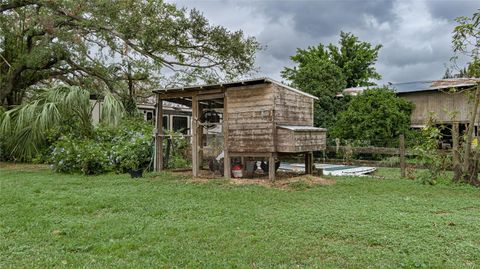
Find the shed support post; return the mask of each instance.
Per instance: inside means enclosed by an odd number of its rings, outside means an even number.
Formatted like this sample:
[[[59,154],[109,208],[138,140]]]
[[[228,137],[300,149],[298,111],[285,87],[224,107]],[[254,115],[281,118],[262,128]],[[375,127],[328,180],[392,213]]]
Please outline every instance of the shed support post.
[[[203,131],[204,129],[202,125],[198,124],[198,129],[197,133],[198,139],[197,138],[198,148],[198,168],[200,171],[203,167],[203,146],[204,148],[203,142],[204,144],[203,137]],[[198,118],[199,118],[198,122],[200,123],[200,119],[202,114],[202,108],[199,103],[198,108]]]
[[[227,103],[228,97],[228,92],[225,92],[224,98],[223,119],[223,126],[224,146],[224,177],[228,179],[232,178],[231,177],[231,160],[229,152],[228,143],[228,101]]]
[[[313,153],[311,152],[306,152],[305,155],[305,173],[308,174],[313,174]]]
[[[274,153],[270,153],[269,158],[268,165],[269,163],[269,179],[270,181],[274,181],[275,179],[275,157]]]
[[[191,148],[192,156],[192,171],[193,177],[198,177],[199,171],[199,159],[198,161],[199,153],[198,155],[199,150],[198,135],[197,136],[198,129],[198,125],[199,119],[198,112],[198,100],[196,95],[195,94],[192,98],[192,129],[191,127],[192,133],[192,150]]]
[[[400,134],[399,148],[400,158],[401,177],[404,178],[406,177],[406,161],[405,157],[406,153],[405,146],[405,139],[404,134]]]
[[[164,167],[163,158],[163,101],[157,94],[156,116],[156,120],[155,125],[156,123],[155,140],[155,153],[154,158],[155,156],[154,164],[154,168],[155,172],[162,171]]]

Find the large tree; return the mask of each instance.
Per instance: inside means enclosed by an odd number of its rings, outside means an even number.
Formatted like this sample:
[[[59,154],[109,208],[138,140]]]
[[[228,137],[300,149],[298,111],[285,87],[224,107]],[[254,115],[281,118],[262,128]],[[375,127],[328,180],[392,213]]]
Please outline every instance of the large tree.
[[[132,0],[95,0],[87,1],[65,0],[60,1],[42,0],[0,0],[0,105],[12,106],[20,103],[28,90],[53,81],[62,81],[69,84],[113,92],[133,92],[136,84],[143,87],[163,85],[167,86],[193,82],[201,80],[206,82],[229,79],[246,74],[251,71],[254,65],[254,55],[260,45],[253,38],[244,36],[242,31],[231,32],[220,26],[212,26],[202,14],[195,10],[188,11],[159,0],[136,1]]]
[[[470,184],[479,186],[478,173],[480,169],[480,149],[472,147],[474,139],[474,126],[479,123],[479,118],[478,113],[480,102],[480,82],[477,82],[477,85],[470,90],[473,92],[470,104],[470,116],[468,125],[464,139],[461,164],[454,164],[455,170],[455,174],[454,179],[457,181],[461,180]],[[454,29],[452,43],[457,58],[460,55],[468,57],[470,61],[468,72],[472,76],[480,76],[480,9],[471,17],[458,17],[456,20],[458,24]],[[460,154],[456,152],[453,154]]]
[[[320,99],[316,102],[315,117],[315,125],[325,127],[331,127],[335,120],[335,115],[344,108],[349,98],[337,98],[346,87],[365,86],[372,85],[371,79],[379,79],[380,75],[375,70],[374,65],[377,59],[379,50],[382,45],[373,46],[367,42],[360,41],[353,34],[341,32],[340,39],[338,47],[332,44],[325,46],[322,44],[304,49],[297,49],[297,53],[290,59],[297,64],[294,68],[285,67],[282,73],[282,77],[290,81],[293,86],[318,97]]]
[[[375,66],[374,66],[378,58],[378,53],[382,46],[382,45],[373,46],[368,42],[360,41],[357,37],[350,33],[341,32],[340,35],[339,47],[332,44],[327,45],[331,59],[334,64],[341,68],[347,83],[346,87],[355,87],[376,85],[370,80],[375,79],[381,79],[381,75],[376,72]]]

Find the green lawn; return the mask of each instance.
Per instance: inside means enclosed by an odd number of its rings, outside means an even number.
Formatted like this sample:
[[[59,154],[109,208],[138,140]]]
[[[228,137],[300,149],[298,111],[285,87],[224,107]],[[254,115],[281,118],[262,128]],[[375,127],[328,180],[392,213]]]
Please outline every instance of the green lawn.
[[[397,171],[383,169],[386,179],[352,178],[339,178],[334,186],[318,186],[304,190],[275,189],[259,186],[234,186],[225,181],[217,180],[206,183],[192,183],[177,175],[168,174],[150,175],[141,180],[132,180],[126,175],[81,176],[56,174],[47,170],[0,168],[0,268],[107,267],[152,268],[156,267],[207,268],[284,268],[301,267],[396,268],[400,267],[473,268],[480,266],[480,190],[466,186],[425,186],[413,181],[396,179]]]

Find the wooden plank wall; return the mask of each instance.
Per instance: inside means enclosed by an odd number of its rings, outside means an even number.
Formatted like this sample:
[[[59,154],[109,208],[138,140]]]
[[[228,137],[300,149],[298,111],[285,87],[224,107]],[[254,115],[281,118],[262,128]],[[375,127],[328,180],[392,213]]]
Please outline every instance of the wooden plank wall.
[[[314,120],[313,107],[313,103],[315,101],[311,98],[296,92],[290,90],[283,87],[279,85],[271,85],[275,88],[274,92],[275,104],[274,112],[275,121],[277,125],[298,125],[313,126]]]
[[[275,152],[274,141],[273,100],[273,84],[259,84],[261,85],[227,88],[227,99],[228,105],[227,109],[228,123],[228,147],[230,152]]]
[[[326,131],[294,131],[289,129],[277,128],[277,151],[285,153],[289,152],[293,153],[295,152],[318,151],[326,149]]]
[[[470,107],[468,93],[455,93],[455,94],[436,91],[427,91],[425,92],[419,92],[399,94],[400,97],[412,102],[415,106],[411,116],[411,121],[412,125],[424,125],[427,121],[430,114],[433,113],[436,119],[440,122],[461,122],[463,123],[468,122],[469,109]],[[452,113],[455,113],[455,119],[452,119]]]

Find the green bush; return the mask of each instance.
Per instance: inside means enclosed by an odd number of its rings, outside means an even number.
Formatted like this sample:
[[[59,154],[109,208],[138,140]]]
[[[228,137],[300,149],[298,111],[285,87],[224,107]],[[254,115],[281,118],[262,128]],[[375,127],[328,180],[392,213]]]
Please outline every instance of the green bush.
[[[103,143],[99,144],[92,140],[80,140],[70,137],[63,137],[54,145],[51,156],[50,161],[55,171],[67,173],[81,173],[89,175],[104,173],[110,171],[112,167],[109,158],[108,143]]]
[[[167,168],[184,168],[190,165],[189,157],[190,153],[190,146],[189,139],[178,133],[172,132],[167,132],[167,135],[171,135],[170,137],[164,140],[163,147],[163,152],[166,153],[167,151],[168,140],[171,139],[170,142],[169,156],[168,160],[164,160],[167,162],[166,165]]]
[[[413,106],[411,103],[397,96],[393,91],[383,86],[382,88],[368,89],[361,94],[352,98],[346,109],[338,114],[337,119],[333,127],[329,131],[331,137],[347,140],[359,140],[368,141],[372,146],[390,147],[398,144],[398,138],[400,134],[404,134],[410,129],[410,117]]]
[[[429,121],[426,127],[422,129],[421,133],[423,138],[423,143],[415,147],[414,149],[416,153],[421,164],[427,168],[426,172],[419,175],[418,177],[423,184],[428,184],[433,185],[437,184],[438,180],[445,176],[445,172],[447,167],[451,165],[451,161],[448,156],[438,154],[438,148],[439,142],[442,138],[440,130],[437,128]]]
[[[153,141],[152,134],[153,128],[150,124],[138,119],[126,119],[117,127],[102,125],[95,128],[93,137],[89,139],[81,139],[71,136],[63,136],[52,145],[49,158],[49,163],[51,163],[55,171],[67,173],[81,173],[89,175],[103,173],[111,171],[121,172],[125,172],[130,169],[147,168],[150,163],[153,152]]]

